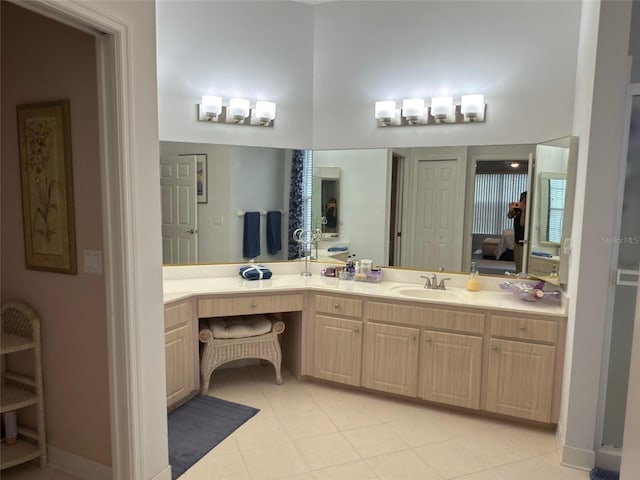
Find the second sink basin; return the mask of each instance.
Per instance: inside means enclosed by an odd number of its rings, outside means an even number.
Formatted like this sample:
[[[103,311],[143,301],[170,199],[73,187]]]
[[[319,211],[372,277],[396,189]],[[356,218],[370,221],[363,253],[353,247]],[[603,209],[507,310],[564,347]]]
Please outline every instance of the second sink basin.
[[[401,287],[403,288],[394,289],[395,292],[403,296],[427,300],[460,300],[468,296],[465,292],[451,289],[445,290],[436,290],[417,287]]]

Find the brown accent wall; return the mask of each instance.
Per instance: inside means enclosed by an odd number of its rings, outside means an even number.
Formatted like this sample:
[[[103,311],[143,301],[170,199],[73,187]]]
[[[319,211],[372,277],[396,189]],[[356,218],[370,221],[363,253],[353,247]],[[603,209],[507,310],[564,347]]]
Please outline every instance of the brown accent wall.
[[[93,36],[31,12],[6,1],[1,1],[1,224],[0,260],[1,272],[0,297],[3,303],[10,300],[24,301],[33,307],[42,321],[44,385],[48,444],[68,452],[105,465],[111,465],[105,286],[104,276],[83,273],[83,249],[103,250],[95,41]],[[76,275],[43,272],[25,269],[16,116],[16,105],[61,99],[70,99],[78,271]]]

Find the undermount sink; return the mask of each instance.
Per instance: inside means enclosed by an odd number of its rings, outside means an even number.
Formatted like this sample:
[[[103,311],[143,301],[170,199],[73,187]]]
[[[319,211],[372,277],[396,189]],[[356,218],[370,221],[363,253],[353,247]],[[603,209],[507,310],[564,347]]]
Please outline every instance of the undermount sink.
[[[432,300],[459,300],[467,297],[466,292],[455,290],[438,290],[415,287],[403,287],[394,290],[394,292],[400,295],[419,299]]]

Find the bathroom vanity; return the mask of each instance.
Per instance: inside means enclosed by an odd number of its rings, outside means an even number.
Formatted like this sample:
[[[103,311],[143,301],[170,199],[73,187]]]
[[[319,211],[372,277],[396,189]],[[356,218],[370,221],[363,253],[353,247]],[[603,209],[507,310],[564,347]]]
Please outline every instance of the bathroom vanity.
[[[497,279],[482,278],[485,284],[494,283],[493,287],[480,292],[468,292],[461,287],[466,277],[453,278],[447,291],[424,291],[418,283],[420,272],[410,271],[378,284],[369,284],[319,276],[303,277],[295,273],[274,274],[271,280],[247,281],[231,274],[231,268],[226,266],[228,273],[220,269],[218,277],[189,276],[183,272],[176,276],[165,275],[165,334],[167,353],[167,402],[169,406],[183,400],[199,387],[198,337],[198,318],[269,313],[277,314],[287,325],[281,341],[284,362],[297,377],[307,377],[463,409],[551,424],[558,422],[566,323],[566,308],[556,299],[531,303],[497,289]],[[201,268],[200,273],[208,267],[169,267],[174,268]]]

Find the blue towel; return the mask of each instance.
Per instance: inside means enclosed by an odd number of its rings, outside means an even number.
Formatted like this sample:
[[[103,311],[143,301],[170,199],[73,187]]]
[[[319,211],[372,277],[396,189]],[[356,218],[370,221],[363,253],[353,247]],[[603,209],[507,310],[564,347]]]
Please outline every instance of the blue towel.
[[[268,279],[272,277],[272,272],[267,268],[261,265],[254,265],[250,266],[240,267],[239,273],[242,277],[249,280]]]
[[[267,250],[268,254],[273,255],[281,250],[281,217],[282,215],[280,211],[269,211],[267,214],[266,237],[267,237]]]
[[[548,253],[544,252],[542,252],[532,251],[531,254],[535,256],[545,257],[550,258],[552,258],[552,255]]]
[[[339,247],[335,246],[336,247],[332,247],[328,248],[328,251],[331,252],[348,251],[349,249],[349,247],[343,246]]]
[[[260,256],[260,212],[245,212],[244,221],[243,248],[243,258],[254,258]]]

